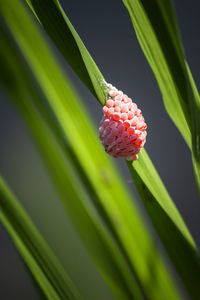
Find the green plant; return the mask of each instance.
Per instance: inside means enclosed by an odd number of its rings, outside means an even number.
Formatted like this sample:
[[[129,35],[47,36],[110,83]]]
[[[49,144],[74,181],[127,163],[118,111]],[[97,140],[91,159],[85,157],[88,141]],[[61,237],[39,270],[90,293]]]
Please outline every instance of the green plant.
[[[57,62],[22,1],[13,1],[9,0],[5,3],[0,1],[1,24],[0,31],[1,44],[0,59],[3,71],[0,78],[2,84],[27,124],[47,167],[49,174],[74,225],[88,251],[106,280],[116,299],[178,299],[182,299],[179,289],[171,278],[171,274],[161,254],[155,247],[150,233],[141,214],[123,184],[115,168],[100,144],[93,129],[93,125],[74,90]],[[168,0],[165,5],[157,1],[141,1],[133,0],[124,2],[128,10],[141,45],[159,84],[168,112],[192,150],[192,154],[197,181],[199,184],[199,153],[198,136],[199,124],[199,96],[185,63],[172,5]],[[199,299],[200,257],[196,246],[182,218],[169,195],[147,154],[143,148],[137,162],[127,163],[145,207],[191,299]],[[27,1],[39,21],[72,68],[101,104],[104,104],[107,98],[107,92],[103,83],[103,77],[57,0],[32,0]],[[2,181],[0,203],[1,210],[0,219],[12,237],[22,256],[47,299],[76,299],[77,295],[63,271],[61,275],[52,277],[49,283],[49,273],[43,271],[52,263],[55,270],[60,269],[59,263],[54,258],[40,262],[44,248],[40,244],[41,237],[34,238],[29,248],[26,242],[32,235],[33,225],[24,233],[28,218],[18,205],[13,211],[12,206],[4,206],[7,198],[12,199],[11,204],[16,202],[5,186]],[[21,222],[17,231],[12,230],[12,222]],[[170,47],[164,48],[163,33]],[[33,269],[31,262],[33,258],[38,270]],[[44,284],[38,279],[42,272]],[[152,15],[152,6],[157,13]],[[37,256],[32,249],[37,249]],[[23,215],[22,220],[18,215]]]

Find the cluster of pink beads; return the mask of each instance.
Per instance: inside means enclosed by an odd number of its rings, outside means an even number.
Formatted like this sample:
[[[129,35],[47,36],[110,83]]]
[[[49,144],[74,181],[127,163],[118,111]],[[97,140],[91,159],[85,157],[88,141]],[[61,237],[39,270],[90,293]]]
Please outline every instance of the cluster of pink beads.
[[[109,98],[106,102],[106,104],[103,108],[103,117],[100,123],[99,132],[100,138],[107,153],[114,157],[123,157],[130,161],[138,159],[138,154],[140,150],[144,145],[146,141],[146,130],[147,126],[145,122],[140,109],[138,109],[136,104],[132,102],[132,99],[130,98],[121,91],[118,90],[110,84],[106,84],[106,86],[109,90]]]

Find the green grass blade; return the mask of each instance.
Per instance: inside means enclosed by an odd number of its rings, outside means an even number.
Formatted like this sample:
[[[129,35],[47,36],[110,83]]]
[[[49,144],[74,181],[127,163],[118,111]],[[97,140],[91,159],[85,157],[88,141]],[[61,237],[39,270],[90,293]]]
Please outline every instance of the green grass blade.
[[[103,78],[103,77],[89,53],[67,17],[66,17],[64,12],[61,6],[57,0],[50,1],[46,0],[41,1],[39,0],[27,0],[27,2],[31,7],[35,9],[37,17],[40,21],[56,45],[70,65],[80,78],[93,94],[97,96],[97,99],[99,99],[100,103],[104,103],[106,98],[106,94],[99,84]],[[49,20],[53,20],[53,22],[49,23]]]
[[[153,224],[157,231],[167,251],[191,298],[192,299],[198,299],[200,289],[198,284],[200,276],[200,256],[191,238],[186,229],[185,225],[182,220],[164,187],[153,165],[144,149],[140,152],[140,158],[138,161],[133,163],[129,162],[128,165],[137,188],[146,209],[151,219]],[[171,216],[173,216],[173,221],[171,217]]]
[[[55,256],[28,216],[15,197],[11,192],[1,177],[0,178],[0,220],[10,235],[21,256],[28,267],[37,285],[46,299],[55,300],[63,299],[76,300],[81,299],[67,275]]]
[[[171,1],[151,1],[123,0],[124,3],[129,13],[139,41],[142,49],[149,63],[156,78],[161,91],[166,109],[174,122],[184,137],[190,148],[192,142],[192,153],[194,168],[198,184],[200,184],[199,170],[200,164],[199,159],[200,155],[198,138],[200,130],[199,98],[198,93],[191,75],[189,74],[190,80],[189,80],[184,58],[182,47],[178,31],[173,7]],[[169,200],[160,197],[157,205],[150,205],[145,194],[150,195],[153,203],[155,204],[155,197],[160,195],[157,188],[157,196],[154,186],[155,180],[158,185],[158,178],[151,176],[151,182],[145,186],[150,190],[142,190],[142,183],[137,176],[142,173],[142,178],[148,180],[147,175],[149,170],[151,170],[151,175],[155,175],[152,171],[152,167],[144,156],[140,159],[139,164],[135,164],[130,169],[135,180],[146,208],[154,224],[184,283],[192,299],[196,299],[199,292],[198,280],[200,273],[200,258],[198,253],[191,247],[187,247],[186,240],[183,235],[179,235],[177,240],[177,227],[181,232],[184,224],[180,224],[180,218],[174,215],[174,222],[171,224],[165,222],[168,229],[171,234],[171,238],[176,239],[177,244],[180,248],[180,253],[179,258],[175,257],[174,246],[170,244],[162,231],[160,221],[160,216],[163,215],[163,223],[166,219],[165,214],[155,213],[160,211],[160,205],[163,207],[165,212],[170,212],[174,214],[174,209]],[[187,249],[182,252],[181,249]]]
[[[122,292],[124,298],[129,299],[131,294],[136,296],[135,286],[131,287],[130,277],[134,285],[133,277],[128,272],[129,268],[133,270],[138,281],[144,292],[147,299],[164,299],[169,296],[173,299],[180,299],[158,253],[150,239],[136,207],[131,204],[130,196],[126,191],[104,152],[92,128],[93,126],[82,112],[84,111],[75,94],[69,86],[64,75],[58,68],[35,27],[19,3],[15,3],[15,7],[8,7],[9,0],[2,12],[14,38],[33,73],[37,82],[45,96],[46,101],[56,120],[57,128],[61,133],[65,144],[68,141],[75,156],[97,197],[99,210],[95,204],[95,214],[93,206],[89,205],[88,199],[76,199],[79,189],[72,179],[67,187],[72,189],[76,196],[67,202],[66,183],[69,176],[66,171],[61,165],[60,159],[47,138],[48,133],[41,134],[44,132],[38,120],[34,120],[36,114],[29,113],[24,109],[24,115],[48,161],[48,166],[53,171],[56,184],[62,192],[62,197],[68,211],[72,210],[71,205],[75,206],[72,213],[72,219],[79,224],[79,232],[89,247],[96,259],[101,260],[98,264],[108,281],[113,284],[118,299],[122,299]],[[106,239],[104,231],[97,221],[99,213],[105,227],[116,243],[110,242],[108,248],[108,234]],[[76,215],[81,215],[81,208],[86,216],[81,224]],[[28,100],[23,103],[18,101],[18,106],[27,105]],[[124,287],[129,288],[129,297],[124,291]],[[37,103],[38,107],[41,113],[41,105]],[[66,102],[66,98],[71,100]],[[50,128],[55,127],[50,124]],[[123,253],[123,257],[118,253]]]
[[[58,145],[54,141],[53,137],[44,124],[33,105],[27,100],[35,95],[33,95],[35,87],[29,79],[29,75],[21,63],[19,58],[16,54],[16,52],[12,52],[12,46],[9,41],[2,39],[3,35],[1,34],[0,60],[4,71],[4,75],[1,79],[1,81],[23,116],[28,125],[47,166],[54,183],[57,188],[69,215],[83,241],[108,283],[116,298],[117,299],[141,299],[138,292],[134,279],[126,265],[123,258],[115,247],[108,233],[105,231],[101,221],[95,211],[89,202],[89,195],[83,186],[74,170],[71,162],[62,152]],[[41,97],[37,94],[39,101],[43,101]]]
[[[174,122],[177,126],[185,139],[188,145],[191,146],[191,136],[190,132],[191,124],[189,112],[188,95],[188,85],[182,51],[179,37],[171,3],[171,1],[160,2],[158,1],[153,1],[123,0],[124,3],[128,11],[142,49],[149,63],[156,78],[161,91],[166,109]]]
[[[149,192],[162,212],[157,216],[151,213],[150,209],[147,210],[153,223],[157,223],[156,218],[158,219],[163,218],[163,228],[167,233],[167,228],[173,225],[176,229],[170,243],[177,250],[176,254],[172,251],[167,250],[178,272],[180,273],[180,263],[182,263],[185,274],[187,273],[188,267],[182,260],[181,262],[182,253],[185,252],[187,257],[187,265],[191,262],[190,273],[191,277],[188,275],[184,282],[193,295],[198,292],[199,288],[195,283],[192,283],[193,274],[191,272],[193,265],[192,261],[199,261],[199,256],[195,245],[192,238],[181,217],[168,194],[159,177],[148,157],[144,150],[136,166],[133,163],[133,172],[139,176],[141,184],[145,187],[146,191],[142,193],[142,199],[145,203],[149,198]],[[170,95],[172,100],[171,105],[171,110],[175,112],[172,118],[176,118],[179,128],[188,144],[191,145],[191,141],[190,126],[189,122],[190,116],[187,116],[187,121],[183,112],[183,106],[185,112],[188,103],[185,103],[184,97],[187,92],[187,88],[181,95],[183,101],[179,103],[174,97],[178,96],[177,86],[180,86],[180,82],[172,82],[171,86],[165,86],[164,82],[166,80],[170,81],[170,76],[169,71],[167,68],[166,71],[161,77],[163,83],[162,88],[166,90],[166,94]],[[51,33],[51,26],[58,28],[56,16],[58,14],[65,22],[67,17],[63,15],[63,11],[56,10],[56,15],[53,16],[53,11],[49,12],[50,6],[39,8],[37,0],[31,0],[33,6],[36,14],[42,24],[44,25],[47,32],[53,39],[59,49],[58,40]],[[176,40],[177,30],[174,26],[174,21],[173,17],[170,23],[172,27],[171,29],[174,33],[173,39]],[[165,245],[169,236],[163,234],[158,230],[159,236]],[[147,183],[145,175],[142,171],[143,165],[147,168],[149,176],[150,177]],[[184,242],[180,244],[184,247],[182,248],[179,247],[180,237],[183,237]],[[182,51],[178,45],[176,45],[177,54]],[[62,35],[64,37],[64,30],[63,28],[56,31],[59,36],[59,30],[63,30]],[[147,45],[145,44],[144,48],[149,54]],[[184,67],[180,61],[179,70]],[[166,67],[166,64],[162,65],[159,65],[159,68]],[[97,79],[96,85],[102,86]],[[62,49],[63,56],[67,59],[67,57]],[[170,98],[165,98],[165,105]],[[87,68],[92,68],[93,66],[87,64]],[[199,263],[197,263],[197,268],[199,273]],[[151,62],[153,65],[153,58],[151,55]],[[48,18],[49,13],[53,18]],[[192,292],[192,284],[195,292]],[[152,190],[148,187],[152,185]],[[80,47],[79,49],[80,53],[82,50]],[[191,255],[194,257],[190,260]],[[166,10],[168,6],[166,2]],[[161,60],[163,58],[161,52]],[[77,42],[77,47],[79,46]],[[160,180],[155,180],[156,178]]]
[[[199,193],[200,191],[200,165],[199,158],[200,154],[199,147],[199,131],[198,129],[200,125],[198,124],[200,119],[198,115],[198,111],[200,111],[200,96],[195,83],[191,72],[186,62],[186,66],[190,83],[192,88],[196,105],[192,106],[195,111],[196,117],[192,119],[194,119],[193,129],[194,127],[195,129],[193,135],[192,133],[193,145],[193,150],[192,157],[195,174],[197,183],[198,183]],[[195,127],[195,123],[197,123],[196,125]]]
[[[191,84],[188,74],[178,30],[173,6],[171,0],[162,1],[154,0],[145,0],[141,1],[135,0],[123,0],[132,21],[134,28],[142,49],[149,63],[156,78],[163,97],[164,103],[167,111],[171,118],[182,134],[192,151],[193,164],[198,186],[200,193],[200,107],[199,102],[196,101],[197,90],[194,83]]]

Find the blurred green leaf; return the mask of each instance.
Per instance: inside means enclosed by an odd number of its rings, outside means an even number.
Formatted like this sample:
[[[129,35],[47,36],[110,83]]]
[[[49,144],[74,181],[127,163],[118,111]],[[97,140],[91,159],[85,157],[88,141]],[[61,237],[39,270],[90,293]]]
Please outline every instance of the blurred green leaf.
[[[27,71],[9,40],[0,27],[1,46],[0,49],[0,60],[3,72],[1,74],[0,78],[3,85],[26,121],[47,166],[50,175],[60,195],[64,205],[85,245],[89,251],[117,299],[141,299],[138,289],[133,277],[128,268],[125,261],[110,237],[109,233],[105,229],[98,215],[90,202],[90,196],[84,187],[72,163],[71,157],[64,154],[62,150],[56,141],[50,130],[41,118],[36,108],[31,101],[37,98],[38,103],[43,101],[41,94],[37,90],[33,80],[31,80],[30,75]],[[69,146],[65,144],[66,152]]]
[[[194,279],[192,271],[195,261],[196,265],[196,272],[200,273],[199,262],[199,254],[197,249],[191,236],[180,215],[168,194],[164,186],[150,160],[145,151],[143,150],[137,163],[133,163],[131,173],[135,175],[133,177],[138,179],[136,183],[140,180],[140,186],[144,186],[141,195],[151,219],[154,225],[163,220],[162,227],[163,231],[156,225],[157,231],[165,247],[167,243],[171,243],[166,249],[189,292],[193,297],[199,293],[199,287]],[[171,98],[170,111],[172,111],[172,116],[176,121],[188,145],[191,145],[190,124],[190,116],[187,107],[188,104],[184,97],[187,93],[188,83],[184,88],[180,97],[184,98],[180,103],[175,101],[178,94],[177,85],[180,89],[181,78],[176,78],[176,81],[171,81],[171,74],[163,61],[163,54],[159,50],[159,56],[162,60],[158,62],[158,66],[159,70],[165,69],[161,76],[157,71],[156,75],[159,74],[162,83],[162,87]],[[31,3],[37,17],[40,21],[59,49],[61,49],[59,39],[56,35],[61,36],[67,46],[70,41],[68,30],[72,31],[71,26],[68,26],[68,20],[57,1],[46,1],[43,2],[44,5],[39,5],[40,1],[36,0],[31,0]],[[159,209],[160,213],[156,214],[152,213],[151,209],[146,204],[149,198],[149,193]],[[176,41],[177,32],[173,17],[170,21],[170,30],[173,31],[173,41]],[[58,18],[65,22],[68,27],[66,31],[66,41],[65,38],[65,30],[66,26],[59,28],[57,21]],[[61,51],[70,64],[70,59],[76,59],[74,56],[69,59],[65,53],[65,49],[63,46]],[[166,234],[167,230],[173,227],[175,228],[173,236]],[[100,80],[95,81],[97,82],[92,81],[92,84],[97,85],[104,90]],[[177,44],[175,54],[182,52],[179,44]],[[92,72],[93,65],[85,64],[84,66]],[[185,69],[181,61],[179,61],[178,70]],[[77,42],[76,48],[81,53],[82,49]],[[143,25],[144,34],[149,34],[148,30]],[[187,258],[187,262],[182,261],[183,253]],[[153,56],[148,52],[152,65],[153,63]],[[171,85],[165,85],[165,80],[170,81]],[[52,27],[56,28],[56,33],[52,34]],[[145,50],[147,50],[147,44],[143,40]],[[144,19],[145,15],[141,15],[139,21]],[[187,117],[186,121],[182,108],[184,106],[184,111]],[[165,103],[169,103],[169,98],[165,98]],[[181,264],[184,271],[184,276],[180,268]],[[172,59],[174,54],[173,52],[168,59]],[[166,9],[171,7],[171,6],[166,3]],[[177,72],[176,68],[173,68],[173,73]],[[74,68],[74,69],[78,76],[78,71]],[[172,251],[174,247],[177,252]],[[137,2],[137,5],[142,5]],[[103,103],[100,97],[100,102]],[[182,246],[179,246],[180,241]],[[165,5],[163,4],[163,10]],[[148,179],[146,175],[148,174]]]
[[[71,169],[62,165],[63,158],[53,144],[47,131],[45,132],[26,98],[22,97],[21,101],[17,100],[17,105],[21,110],[36,139],[39,144],[55,182],[61,193],[63,201],[79,232],[118,299],[140,299],[132,274],[134,274],[147,299],[166,299],[170,296],[173,300],[179,298],[161,258],[149,237],[146,229],[135,205],[131,204],[130,196],[119,179],[116,171],[111,165],[94,132],[93,127],[78,100],[76,95],[67,82],[64,74],[59,69],[31,20],[18,1],[13,7],[13,1],[8,1],[1,10],[13,37],[18,45],[35,77],[36,82],[40,87],[46,102],[43,106],[41,99],[32,95],[32,100],[43,118],[48,122],[48,126],[56,138],[59,147],[63,151],[68,144],[73,153],[74,159],[68,158]],[[72,166],[74,162],[79,166],[88,182],[86,191],[92,194],[93,203],[86,197],[79,197],[82,191],[76,178],[70,178],[73,174]],[[51,115],[44,112],[51,108]],[[23,86],[18,82],[17,86]],[[67,156],[65,151],[65,161]]]
[[[28,267],[38,287],[46,299],[55,300],[63,299],[76,300],[81,299],[68,276],[47,244],[17,200],[6,185],[2,178],[0,176],[0,220],[10,235],[21,256]]]

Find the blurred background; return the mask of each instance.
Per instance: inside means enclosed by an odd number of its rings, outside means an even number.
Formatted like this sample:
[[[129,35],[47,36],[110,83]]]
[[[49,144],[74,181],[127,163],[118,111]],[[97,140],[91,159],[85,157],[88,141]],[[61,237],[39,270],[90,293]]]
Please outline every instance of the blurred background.
[[[165,111],[160,93],[157,84],[138,43],[128,14],[120,0],[100,1],[84,0],[86,1],[63,0],[61,2],[64,9],[104,76],[106,80],[122,90],[132,98],[142,110],[148,126],[147,142],[145,147],[198,245],[200,244],[200,221],[198,217],[200,208],[190,155],[189,151],[181,136]],[[104,281],[82,245],[64,211],[55,191],[48,178],[41,159],[25,125],[18,114],[11,105],[7,96],[0,88],[0,171],[34,221],[40,231],[45,237],[67,270],[82,295],[84,299],[101,300],[112,300],[113,298]],[[39,298],[29,277],[26,268],[16,252],[8,235],[0,223],[0,289],[3,296],[2,300],[23,299],[35,300]],[[186,56],[198,87],[200,75],[200,40],[196,37],[200,37],[199,1],[174,1],[183,43],[185,48]],[[53,47],[64,68],[69,75],[88,109],[94,122],[96,131],[102,114],[101,107],[72,71],[54,47]],[[138,204],[141,208],[148,223],[150,224],[141,204],[124,161],[119,159],[115,161],[128,188],[137,196]],[[152,228],[156,243],[160,244],[158,238]]]

